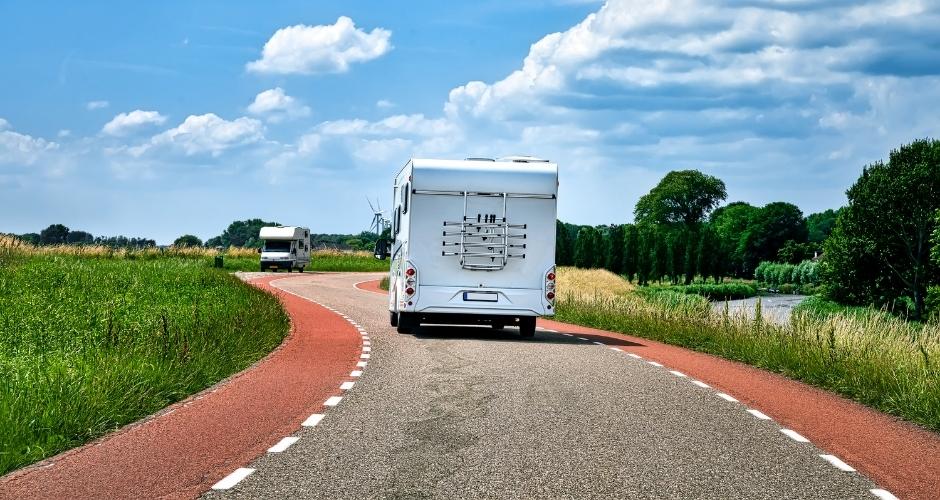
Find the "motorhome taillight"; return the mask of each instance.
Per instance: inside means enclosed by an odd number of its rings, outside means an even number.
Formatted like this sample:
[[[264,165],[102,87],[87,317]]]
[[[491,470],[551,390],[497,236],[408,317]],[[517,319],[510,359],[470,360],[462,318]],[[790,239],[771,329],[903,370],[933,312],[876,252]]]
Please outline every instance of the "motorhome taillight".
[[[547,276],[547,280],[552,281],[556,280],[555,279],[555,273],[553,272],[549,272]]]
[[[416,272],[414,268],[408,268],[405,272],[406,275],[409,276],[414,276]]]
[[[414,288],[408,287],[407,289],[406,287],[405,293],[408,295],[413,295],[415,291]]]
[[[546,298],[549,300],[553,300],[555,297],[555,293],[551,291],[549,291],[548,293],[547,291]]]
[[[549,302],[553,302],[556,296],[555,290],[556,286],[555,280],[556,278],[555,269],[553,266],[545,275],[545,283],[544,287],[545,291],[545,297]]]

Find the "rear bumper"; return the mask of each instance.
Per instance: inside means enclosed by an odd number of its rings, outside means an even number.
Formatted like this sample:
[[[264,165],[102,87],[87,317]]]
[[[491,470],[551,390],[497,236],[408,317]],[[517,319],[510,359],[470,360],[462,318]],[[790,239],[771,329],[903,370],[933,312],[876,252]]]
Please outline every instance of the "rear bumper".
[[[285,269],[294,268],[295,260],[260,260],[260,267],[263,269],[270,268]]]
[[[472,316],[476,315],[517,317],[528,316],[554,316],[554,306],[545,299],[541,289],[498,288],[474,288],[431,286],[419,286],[416,297],[412,298],[412,305],[400,304],[399,310],[437,316],[455,315]],[[491,293],[498,300],[491,302],[464,300],[464,292]]]

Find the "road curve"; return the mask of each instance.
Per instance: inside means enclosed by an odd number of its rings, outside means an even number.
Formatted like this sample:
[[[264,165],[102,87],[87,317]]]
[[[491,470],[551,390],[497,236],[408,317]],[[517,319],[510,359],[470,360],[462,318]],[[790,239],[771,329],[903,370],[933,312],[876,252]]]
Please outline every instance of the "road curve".
[[[356,329],[340,316],[305,299],[275,289],[281,276],[267,276],[253,283],[277,294],[291,317],[292,333],[279,348],[254,366],[206,391],[171,406],[152,417],[126,427],[101,439],[0,478],[0,499],[45,498],[193,498],[298,429],[307,415],[324,412],[323,403],[327,398],[341,393],[340,385],[357,368],[362,340]]]
[[[324,274],[283,280],[282,288],[337,309],[362,326],[364,338],[370,339],[368,368],[318,426],[298,431],[299,440],[284,452],[266,454],[246,466],[257,471],[224,491],[209,491],[207,497],[266,498],[457,497],[492,498],[564,497],[609,498],[874,498],[880,487],[860,473],[841,470],[845,464],[792,431],[781,433],[781,425],[739,403],[691,377],[715,378],[715,388],[738,387],[705,368],[697,353],[684,360],[676,357],[665,367],[648,363],[657,356],[668,358],[656,343],[593,331],[586,335],[567,325],[544,322],[543,326],[563,333],[540,331],[533,340],[521,341],[514,332],[462,327],[427,327],[412,335],[397,334],[389,327],[384,296],[354,287],[363,275]],[[747,404],[751,393],[731,393]]]

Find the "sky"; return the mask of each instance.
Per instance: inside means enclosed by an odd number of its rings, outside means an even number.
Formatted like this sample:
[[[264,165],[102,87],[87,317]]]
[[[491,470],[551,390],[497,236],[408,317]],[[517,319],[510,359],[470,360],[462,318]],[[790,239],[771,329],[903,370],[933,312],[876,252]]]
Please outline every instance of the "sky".
[[[35,232],[55,222],[98,235],[148,236],[165,245],[181,234],[215,237],[233,220],[258,217],[327,233],[355,233],[369,228],[372,216],[367,197],[388,208],[394,174],[411,157],[462,158],[529,154],[558,162],[560,174],[559,218],[579,225],[631,222],[635,202],[671,170],[697,169],[725,180],[730,201],[796,203],[806,214],[844,205],[846,191],[866,164],[886,158],[890,150],[918,138],[937,137],[940,112],[940,2],[892,1],[729,0],[489,1],[467,2],[304,2],[167,1],[144,4],[121,2],[0,2],[0,232]]]

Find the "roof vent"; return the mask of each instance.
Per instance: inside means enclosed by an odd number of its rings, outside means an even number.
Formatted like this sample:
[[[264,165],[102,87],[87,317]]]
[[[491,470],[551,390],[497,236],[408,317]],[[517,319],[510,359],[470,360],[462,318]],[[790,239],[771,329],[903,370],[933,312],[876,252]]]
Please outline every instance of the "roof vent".
[[[500,161],[513,162],[524,163],[548,163],[549,160],[538,158],[533,156],[521,155],[515,156],[508,156],[497,159]]]
[[[468,157],[464,159],[467,161],[485,161],[494,162],[495,160],[491,158],[481,157]]]

